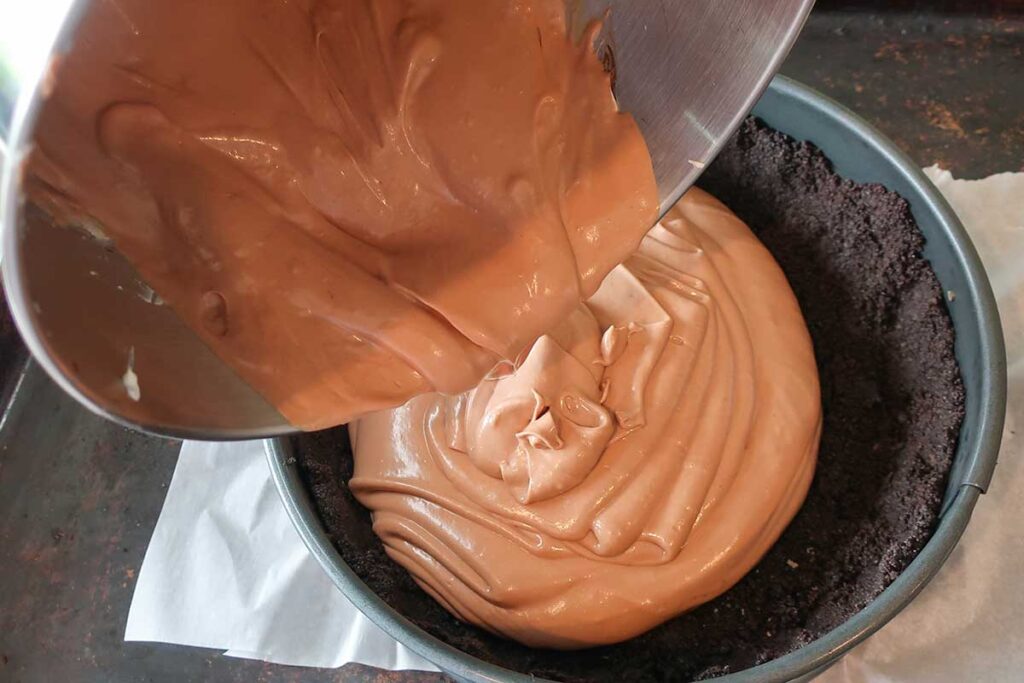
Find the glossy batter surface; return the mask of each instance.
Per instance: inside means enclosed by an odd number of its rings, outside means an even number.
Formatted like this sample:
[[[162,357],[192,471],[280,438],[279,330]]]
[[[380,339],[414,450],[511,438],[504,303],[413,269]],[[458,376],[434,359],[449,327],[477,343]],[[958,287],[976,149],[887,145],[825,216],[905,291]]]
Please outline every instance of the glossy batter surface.
[[[373,512],[374,528],[391,557],[407,568],[421,586],[458,617],[534,647],[576,648],[625,640],[722,593],[748,572],[780,535],[804,499],[813,474],[821,427],[820,391],[811,342],[795,298],[781,270],[745,224],[711,196],[694,188],[644,239],[637,252],[609,274],[596,293],[513,364],[500,366],[472,391],[459,396],[422,395],[399,409],[371,415],[350,426],[356,460],[350,490]]]
[[[394,406],[424,392],[456,393],[472,387],[499,360],[513,358],[597,289],[604,276],[630,253],[656,218],[657,196],[649,155],[633,119],[617,110],[608,80],[587,40],[577,46],[568,39],[561,0],[180,0],[102,0],[94,4],[58,69],[55,89],[42,112],[27,178],[30,196],[62,221],[97,228],[108,235],[158,293],[212,349],[296,425],[310,429],[339,424],[367,411]]]

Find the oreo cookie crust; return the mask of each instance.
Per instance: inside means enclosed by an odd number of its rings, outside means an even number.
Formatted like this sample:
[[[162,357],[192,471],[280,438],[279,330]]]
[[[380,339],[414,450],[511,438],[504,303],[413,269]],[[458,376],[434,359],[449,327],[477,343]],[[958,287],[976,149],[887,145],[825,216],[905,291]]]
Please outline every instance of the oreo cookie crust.
[[[294,437],[293,444],[301,473],[329,535],[348,565],[386,602],[432,635],[476,657],[520,672],[563,681],[673,681],[708,678],[744,669],[786,654],[836,628],[871,601],[902,572],[928,540],[935,528],[964,413],[964,391],[953,349],[954,333],[938,280],[921,253],[923,241],[904,199],[878,185],[853,183],[837,176],[819,150],[748,119],[698,183],[745,220],[781,264],[801,305],[812,338],[821,379],[824,421],[818,468],[805,504],[777,543],[751,573],[724,595],[643,635],[617,645],[572,652],[533,650],[458,621],[416,586],[407,573],[388,558],[370,526],[370,517],[346,488],[352,471],[352,456],[345,428]]]

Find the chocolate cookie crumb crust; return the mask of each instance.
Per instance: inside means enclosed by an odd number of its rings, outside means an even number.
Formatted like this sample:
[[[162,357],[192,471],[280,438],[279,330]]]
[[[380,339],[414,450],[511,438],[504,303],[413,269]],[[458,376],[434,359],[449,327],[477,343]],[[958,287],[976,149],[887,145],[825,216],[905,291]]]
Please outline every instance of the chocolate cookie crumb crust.
[[[818,469],[804,506],[778,542],[752,572],[726,594],[639,637],[617,645],[576,652],[543,651],[523,647],[458,621],[418,588],[406,572],[388,558],[370,526],[370,517],[346,488],[352,472],[351,452],[345,428],[294,437],[293,442],[299,467],[330,538],[353,570],[385,601],[429,633],[474,656],[517,671],[563,681],[635,681],[704,679],[736,671],[782,656],[835,628],[872,600],[898,576],[928,540],[935,527],[964,412],[964,391],[953,349],[953,330],[939,282],[920,253],[923,240],[903,199],[879,185],[857,184],[837,177],[820,151],[748,119],[698,183],[741,216],[772,252],[790,280],[810,329],[821,379],[824,419]]]

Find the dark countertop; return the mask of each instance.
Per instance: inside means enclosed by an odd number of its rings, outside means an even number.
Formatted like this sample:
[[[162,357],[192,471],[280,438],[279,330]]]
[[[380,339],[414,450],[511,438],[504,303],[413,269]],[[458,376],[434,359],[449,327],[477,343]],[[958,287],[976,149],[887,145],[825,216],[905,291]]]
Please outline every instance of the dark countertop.
[[[953,171],[957,177],[979,178],[1001,171],[1024,171],[1024,8],[1013,14],[978,17],[967,14],[926,15],[902,13],[817,12],[812,17],[781,71],[822,91],[869,120],[921,165],[936,163]]]
[[[0,424],[0,661],[0,681],[29,682],[58,680],[120,683],[130,681],[435,681],[438,675],[380,672],[357,665],[329,671],[277,666],[227,658],[215,651],[156,644],[123,643],[122,636],[133,587],[175,463],[176,443],[138,435],[93,417],[62,394],[35,365],[26,365],[0,310]],[[922,166],[938,162],[959,177],[980,177],[1000,171],[1024,171],[1024,1],[959,2],[822,0],[782,70],[857,111],[891,137]],[[900,9],[876,11],[876,4]],[[942,11],[921,13],[928,6]]]

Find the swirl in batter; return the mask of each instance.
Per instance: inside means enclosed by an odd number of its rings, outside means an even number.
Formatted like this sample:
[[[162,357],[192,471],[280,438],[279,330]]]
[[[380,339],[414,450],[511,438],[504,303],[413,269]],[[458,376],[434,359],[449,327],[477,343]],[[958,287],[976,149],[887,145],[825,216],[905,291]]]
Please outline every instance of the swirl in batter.
[[[635,254],[609,274],[595,294],[514,363],[498,367],[474,389],[460,396],[424,395],[395,410],[373,414],[350,426],[356,461],[351,490],[373,512],[373,524],[389,555],[407,569],[422,587],[459,618],[534,647],[577,648],[625,640],[724,592],[750,570],[778,537],[801,505],[814,472],[821,422],[819,386],[811,342],[796,301],[781,270],[745,224],[714,198],[695,188],[646,236]]]

